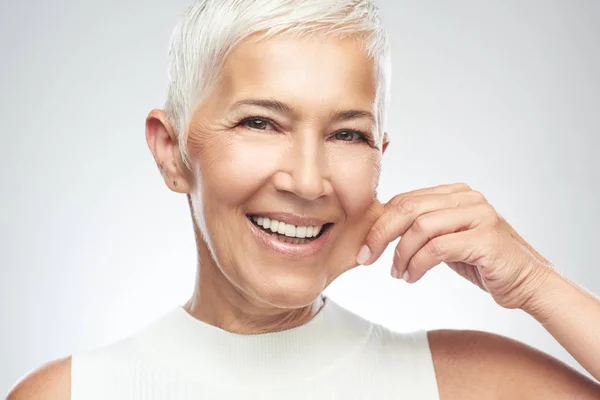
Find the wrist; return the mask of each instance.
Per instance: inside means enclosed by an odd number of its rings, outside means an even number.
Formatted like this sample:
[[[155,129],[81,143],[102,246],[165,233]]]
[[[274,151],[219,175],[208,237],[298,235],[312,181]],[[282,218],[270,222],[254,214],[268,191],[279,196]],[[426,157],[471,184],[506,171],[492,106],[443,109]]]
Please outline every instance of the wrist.
[[[556,270],[552,268],[548,268],[547,272],[535,291],[525,303],[521,309],[543,324],[550,320],[557,309],[559,305],[561,292],[564,293],[565,287],[570,285],[568,281]]]

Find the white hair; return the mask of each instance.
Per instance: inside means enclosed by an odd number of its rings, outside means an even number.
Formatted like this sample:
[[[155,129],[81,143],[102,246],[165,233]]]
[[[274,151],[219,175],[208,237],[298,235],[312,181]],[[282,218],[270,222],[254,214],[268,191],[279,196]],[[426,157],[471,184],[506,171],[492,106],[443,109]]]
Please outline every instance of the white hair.
[[[377,90],[375,99],[376,129],[379,138],[383,137],[383,127],[389,101],[389,89],[391,76],[389,43],[387,35],[380,23],[377,8],[372,0],[195,0],[180,20],[172,35],[169,51],[169,80],[164,108],[178,135],[180,153],[185,164],[190,168],[187,150],[187,137],[189,123],[196,108],[210,93],[211,87],[218,78],[223,61],[235,45],[254,34],[263,33],[265,38],[283,32],[300,35],[318,34],[341,35],[357,35],[365,38],[363,43],[369,57],[374,60]]]

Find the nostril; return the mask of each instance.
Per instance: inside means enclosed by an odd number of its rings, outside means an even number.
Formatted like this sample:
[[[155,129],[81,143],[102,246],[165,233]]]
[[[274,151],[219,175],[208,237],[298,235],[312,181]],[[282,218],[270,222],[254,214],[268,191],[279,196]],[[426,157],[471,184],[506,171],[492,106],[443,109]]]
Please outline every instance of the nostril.
[[[315,177],[313,178],[306,178],[299,180],[294,179],[293,184],[293,191],[300,197],[304,198],[308,200],[315,200],[321,197],[325,194],[325,188],[323,180],[321,177]]]
[[[315,166],[307,166],[304,168],[297,167],[292,170],[282,170],[273,175],[272,181],[276,189],[280,191],[292,193],[306,200],[315,200],[327,195],[332,192],[331,184],[328,179],[323,176]]]

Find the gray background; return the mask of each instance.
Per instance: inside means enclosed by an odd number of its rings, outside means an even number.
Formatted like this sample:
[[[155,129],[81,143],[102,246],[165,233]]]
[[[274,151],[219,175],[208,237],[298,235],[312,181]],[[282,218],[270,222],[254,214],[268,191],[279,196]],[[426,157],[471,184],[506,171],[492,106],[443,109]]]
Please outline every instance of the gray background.
[[[21,376],[45,362],[85,348],[103,345],[129,334],[186,299],[193,287],[195,260],[193,233],[185,196],[172,193],[163,184],[144,139],[144,119],[150,108],[161,107],[166,80],[166,51],[171,30],[189,1],[96,1],[68,0],[23,2],[2,0],[0,7],[0,111],[2,131],[0,234],[0,393],[5,393]],[[394,68],[393,97],[388,128],[393,140],[386,154],[380,192],[383,200],[406,190],[462,181],[481,191],[522,236],[575,282],[600,295],[599,200],[600,162],[596,156],[600,143],[600,4],[597,0],[411,1],[379,1],[392,40]],[[520,311],[502,309],[486,294],[441,264],[412,286],[389,277],[393,245],[377,263],[350,271],[329,287],[325,293],[356,313],[397,330],[451,328],[488,330],[522,340],[583,370],[533,318]]]

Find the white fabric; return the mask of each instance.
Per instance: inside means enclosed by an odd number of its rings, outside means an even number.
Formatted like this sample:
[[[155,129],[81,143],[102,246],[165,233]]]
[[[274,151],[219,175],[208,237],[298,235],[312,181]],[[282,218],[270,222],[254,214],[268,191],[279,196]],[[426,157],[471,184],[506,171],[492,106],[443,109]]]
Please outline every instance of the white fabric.
[[[229,332],[196,319],[179,306],[135,334],[114,344],[84,352],[72,354],[72,400],[199,399],[385,399],[438,400],[439,396],[426,330],[407,333],[398,333],[363,319],[326,297],[324,306],[308,323],[288,330],[263,334],[245,335]]]

